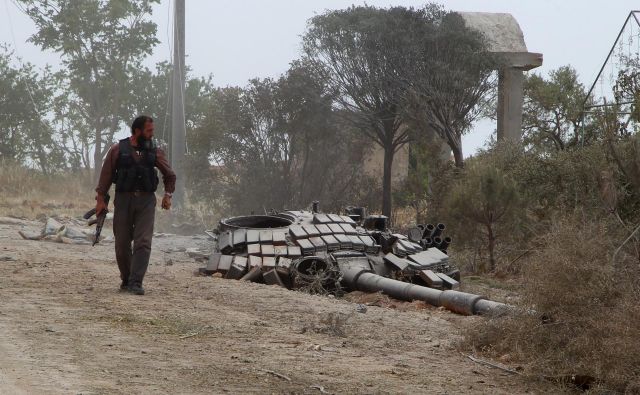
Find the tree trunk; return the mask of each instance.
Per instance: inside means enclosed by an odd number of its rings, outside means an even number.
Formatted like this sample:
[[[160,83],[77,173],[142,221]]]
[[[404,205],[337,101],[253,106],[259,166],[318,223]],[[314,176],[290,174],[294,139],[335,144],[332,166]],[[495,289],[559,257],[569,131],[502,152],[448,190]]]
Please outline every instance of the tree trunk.
[[[394,157],[394,148],[392,144],[388,144],[383,147],[384,149],[383,191],[382,214],[391,219],[391,213],[392,207],[391,196],[392,165]]]
[[[102,138],[101,131],[97,129],[96,131],[95,138],[94,161],[94,181],[97,182],[100,174],[102,162]]]
[[[464,166],[464,160],[462,151],[461,147],[457,147],[452,149],[454,157],[455,165],[458,168],[463,168]]]
[[[486,227],[487,227],[488,245],[489,256],[490,264],[490,272],[494,272],[496,267],[495,252],[495,240],[496,240],[491,224],[487,224]]]

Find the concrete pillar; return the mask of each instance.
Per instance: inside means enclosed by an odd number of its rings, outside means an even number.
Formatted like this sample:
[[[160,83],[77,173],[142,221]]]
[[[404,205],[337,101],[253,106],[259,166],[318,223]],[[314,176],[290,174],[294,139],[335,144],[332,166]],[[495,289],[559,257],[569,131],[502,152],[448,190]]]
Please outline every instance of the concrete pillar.
[[[507,140],[520,143],[522,136],[523,87],[524,77],[522,69],[508,66],[502,66],[499,71],[498,92],[497,121],[497,137],[498,141],[503,141]]]

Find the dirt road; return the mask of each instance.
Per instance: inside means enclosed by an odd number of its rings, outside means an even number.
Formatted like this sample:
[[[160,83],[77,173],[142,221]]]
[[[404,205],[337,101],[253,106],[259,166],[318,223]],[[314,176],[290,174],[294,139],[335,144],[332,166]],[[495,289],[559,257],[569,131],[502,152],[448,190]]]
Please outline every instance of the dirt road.
[[[357,313],[353,303],[266,286],[193,275],[199,265],[184,254],[161,252],[173,246],[196,246],[206,244],[205,240],[176,236],[154,239],[154,251],[146,281],[147,295],[141,297],[118,292],[119,284],[112,243],[96,247],[21,240],[16,231],[24,228],[38,229],[42,225],[35,222],[25,225],[0,225],[0,393],[4,394],[231,393],[534,393],[554,391],[552,387],[471,362],[455,348],[461,327],[475,323],[480,317],[461,317],[445,311],[408,304],[404,310],[370,306],[366,313]]]

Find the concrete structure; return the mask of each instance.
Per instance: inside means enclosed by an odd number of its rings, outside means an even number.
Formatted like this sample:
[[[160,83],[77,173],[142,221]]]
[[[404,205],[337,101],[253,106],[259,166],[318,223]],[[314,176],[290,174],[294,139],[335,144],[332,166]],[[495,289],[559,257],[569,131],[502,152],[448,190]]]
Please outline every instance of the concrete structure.
[[[543,58],[542,54],[529,52],[526,46],[523,33],[517,21],[511,14],[503,13],[468,12],[457,12],[464,20],[467,26],[482,33],[488,41],[489,51],[496,54],[501,61],[498,70],[497,141],[521,141],[522,133],[523,89],[524,72],[542,65]],[[392,184],[395,189],[401,185],[408,175],[409,157],[409,145],[405,145],[396,154],[392,168]],[[379,177],[383,172],[384,153],[381,147],[374,143],[370,154],[365,160],[365,172],[370,175]],[[441,159],[450,160],[452,156],[451,150],[446,142],[440,139],[435,139],[442,144]]]
[[[467,26],[483,33],[488,42],[490,52],[497,54],[501,61],[498,71],[499,80],[498,85],[497,128],[497,141],[508,140],[521,141],[522,128],[523,88],[524,76],[522,72],[541,66],[543,58],[543,54],[528,52],[522,31],[514,17],[510,14],[505,13],[459,12]]]

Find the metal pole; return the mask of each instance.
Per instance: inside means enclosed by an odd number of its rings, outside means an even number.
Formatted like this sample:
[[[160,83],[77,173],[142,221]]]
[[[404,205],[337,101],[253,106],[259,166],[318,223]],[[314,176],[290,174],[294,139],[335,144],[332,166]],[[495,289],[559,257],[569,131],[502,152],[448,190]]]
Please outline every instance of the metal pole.
[[[174,196],[174,203],[177,208],[184,208],[185,182],[184,160],[186,149],[185,134],[184,93],[185,65],[185,0],[175,0],[174,19],[174,33],[173,38],[174,42],[172,88],[172,118],[171,141],[171,152],[170,157],[172,167],[177,176],[176,190]]]

